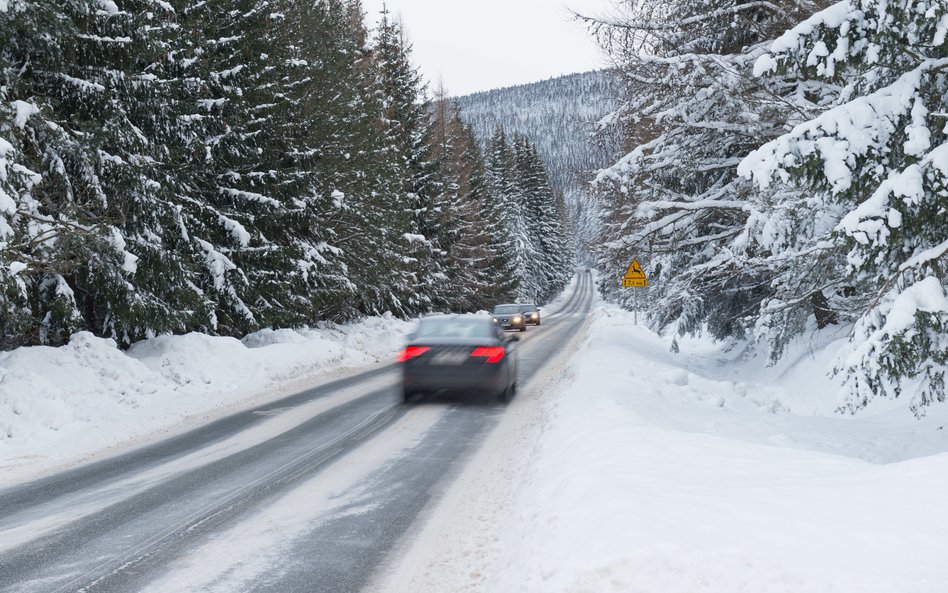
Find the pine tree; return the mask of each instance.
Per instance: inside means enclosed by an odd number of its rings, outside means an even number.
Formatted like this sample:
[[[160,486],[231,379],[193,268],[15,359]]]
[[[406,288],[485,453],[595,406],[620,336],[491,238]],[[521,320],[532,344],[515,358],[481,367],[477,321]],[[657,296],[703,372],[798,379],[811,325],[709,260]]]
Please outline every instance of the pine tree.
[[[435,152],[440,151],[431,116],[431,105],[425,97],[425,86],[417,69],[411,63],[411,46],[406,42],[400,23],[390,20],[388,11],[383,11],[373,47],[382,104],[382,117],[387,129],[386,143],[389,159],[388,193],[395,198],[386,224],[394,226],[398,242],[394,247],[401,252],[407,265],[402,277],[395,279],[399,299],[405,304],[405,310],[415,312],[447,308],[449,304],[448,252],[453,230],[446,225],[450,222],[450,213],[446,211],[444,200],[445,187]]]
[[[463,228],[468,236],[465,243],[471,247],[483,288],[470,290],[471,309],[491,309],[495,304],[515,301],[519,282],[516,272],[516,254],[514,240],[507,230],[503,205],[499,197],[492,189],[486,159],[480,148],[473,127],[464,124],[459,143],[460,160],[462,164],[461,186],[470,204],[469,213],[472,217]],[[461,113],[459,108],[457,113],[460,118]]]
[[[530,272],[532,264],[539,257],[526,221],[523,195],[517,175],[516,155],[503,129],[499,128],[492,137],[488,147],[487,170],[491,193],[496,197],[506,229],[506,234],[510,236],[513,245],[512,272],[511,280],[516,287],[515,294],[518,301],[532,300],[541,290],[536,278]]]
[[[471,262],[465,262],[477,272],[468,296],[471,310],[490,310],[495,304],[515,301],[516,279],[514,271],[515,254],[513,239],[506,231],[502,207],[496,195],[490,191],[485,162],[472,128],[465,126],[461,139],[462,161],[466,164],[462,178],[462,186],[471,205],[465,229],[465,244],[469,246]]]
[[[546,170],[535,146],[522,136],[515,136],[513,144],[518,182],[523,198],[523,213],[532,244],[536,246],[536,257],[528,262],[529,274],[536,279],[537,292],[529,296],[530,301],[545,302],[562,291],[573,274],[572,249],[569,243],[563,223],[564,217],[557,195],[553,190]]]
[[[151,261],[148,240],[136,245],[134,233],[147,227],[157,216],[150,197],[155,191],[153,146],[134,123],[153,89],[153,79],[146,69],[161,53],[152,36],[154,18],[165,13],[162,3],[131,1],[121,4],[74,0],[62,3],[19,1],[1,16],[4,35],[3,84],[19,112],[11,129],[21,172],[29,171],[28,182],[18,187],[21,236],[17,258],[25,267],[18,272],[18,289],[28,302],[29,314],[21,310],[20,320],[33,319],[16,330],[25,343],[62,343],[74,330],[87,329],[125,342],[178,326],[178,303],[169,304],[164,280],[138,267]],[[170,277],[184,265],[173,256],[163,258]]]
[[[845,262],[830,288],[847,294],[858,317],[848,350],[839,357],[837,369],[847,376],[848,397],[844,408],[856,412],[878,396],[898,397],[908,391],[916,414],[932,402],[946,399],[945,378],[948,367],[948,295],[945,291],[948,244],[945,221],[948,210],[948,151],[943,114],[948,110],[948,8],[941,0],[907,1],[853,0],[836,4],[782,35],[756,63],[755,73],[769,77],[791,77],[830,89],[831,108],[750,154],[741,165],[741,172],[780,197],[773,210],[790,212],[785,220],[804,228],[814,249]],[[809,195],[805,201],[796,198],[803,190]]]
[[[9,0],[0,6],[0,110],[0,348],[37,343],[62,344],[75,331],[88,330],[126,344],[159,333],[195,331],[238,336],[263,326],[294,326],[390,311],[406,315],[434,309],[470,310],[516,297],[523,278],[525,252],[504,228],[510,209],[522,209],[525,190],[518,185],[515,152],[502,140],[501,193],[495,193],[478,146],[453,105],[429,102],[399,25],[385,19],[370,43],[359,0],[65,0]],[[541,245],[518,215],[518,243]],[[545,280],[533,277],[534,295]]]
[[[639,259],[650,271],[654,326],[672,326],[680,333],[708,330],[715,337],[743,336],[750,323],[748,317],[770,293],[767,278],[735,257],[731,243],[743,232],[748,215],[750,186],[736,174],[735,164],[762,140],[779,134],[793,106],[781,100],[779,89],[764,88],[750,77],[751,67],[767,41],[814,8],[813,2],[756,3],[731,0],[651,0],[631,7],[625,17],[609,23],[591,22],[600,41],[620,62],[628,94],[613,120],[625,133],[632,150],[615,165],[599,174],[598,181],[603,198],[600,267],[604,272],[600,287],[608,297],[627,304],[631,296],[619,289],[618,277],[633,258]]]
[[[504,261],[511,256],[504,249],[506,237],[504,233],[505,226],[486,185],[483,158],[471,129],[463,124],[458,105],[439,92],[433,108],[434,132],[434,159],[439,165],[443,188],[442,207],[445,228],[451,228],[451,233],[442,240],[448,256],[447,276],[452,290],[450,297],[451,309],[458,312],[488,309],[499,300],[510,300],[513,296],[504,293],[509,282]]]

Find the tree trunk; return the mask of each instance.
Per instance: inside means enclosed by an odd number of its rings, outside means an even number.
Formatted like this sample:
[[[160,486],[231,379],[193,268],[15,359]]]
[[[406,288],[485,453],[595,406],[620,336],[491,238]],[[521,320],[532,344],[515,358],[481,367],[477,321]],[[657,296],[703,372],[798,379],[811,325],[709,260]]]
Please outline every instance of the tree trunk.
[[[837,313],[830,308],[828,301],[822,291],[816,291],[811,296],[811,303],[818,326],[818,328],[822,329],[830,325],[834,325],[838,323]]]

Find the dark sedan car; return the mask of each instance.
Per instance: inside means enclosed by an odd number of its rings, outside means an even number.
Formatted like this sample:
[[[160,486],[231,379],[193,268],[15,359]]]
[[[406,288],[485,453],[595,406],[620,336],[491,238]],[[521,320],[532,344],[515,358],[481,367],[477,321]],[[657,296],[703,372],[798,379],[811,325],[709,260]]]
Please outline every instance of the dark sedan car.
[[[516,304],[503,304],[495,306],[492,315],[495,323],[506,329],[513,329],[521,331],[525,331],[526,327],[526,321],[520,309],[520,306]]]
[[[526,324],[541,325],[540,314],[540,308],[535,305],[537,304],[527,303],[522,303],[518,305],[523,316]]]
[[[503,401],[509,402],[516,390],[518,368],[515,343],[519,338],[507,336],[489,317],[443,316],[422,319],[418,329],[398,357],[403,371],[403,399],[407,402],[415,395],[431,394],[441,391],[479,393],[497,397]]]

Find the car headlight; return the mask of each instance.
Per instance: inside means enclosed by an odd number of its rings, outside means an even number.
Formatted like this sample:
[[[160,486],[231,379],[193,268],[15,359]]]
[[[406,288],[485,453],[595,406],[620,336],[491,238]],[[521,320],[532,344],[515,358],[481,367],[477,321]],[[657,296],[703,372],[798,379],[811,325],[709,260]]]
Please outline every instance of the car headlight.
[[[512,319],[516,322],[518,322],[522,320],[522,317],[518,315],[519,316],[516,316]]]

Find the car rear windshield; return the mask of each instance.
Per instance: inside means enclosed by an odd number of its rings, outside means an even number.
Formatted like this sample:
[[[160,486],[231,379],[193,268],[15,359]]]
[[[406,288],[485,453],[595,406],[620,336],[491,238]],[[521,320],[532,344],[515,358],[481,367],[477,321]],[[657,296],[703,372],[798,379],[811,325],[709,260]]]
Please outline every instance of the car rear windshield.
[[[421,338],[441,337],[446,338],[484,338],[491,337],[496,333],[489,320],[477,319],[466,320],[462,319],[430,319],[421,321],[416,337]]]
[[[519,312],[519,308],[515,305],[502,305],[494,308],[493,313],[498,314],[508,314],[515,313]]]

